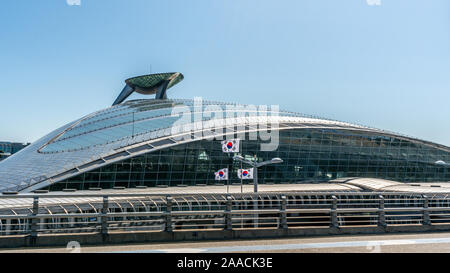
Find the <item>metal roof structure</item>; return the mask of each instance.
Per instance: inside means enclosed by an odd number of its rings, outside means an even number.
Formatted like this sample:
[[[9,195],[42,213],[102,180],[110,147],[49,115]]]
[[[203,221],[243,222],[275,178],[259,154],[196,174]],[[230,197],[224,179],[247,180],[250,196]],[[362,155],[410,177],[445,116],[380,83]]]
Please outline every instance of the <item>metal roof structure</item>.
[[[121,103],[129,96],[134,92],[147,95],[152,94],[156,94],[156,99],[167,99],[166,91],[184,79],[184,76],[178,72],[174,73],[163,73],[146,75],[130,78],[125,80],[126,84],[122,91],[116,99],[113,104],[113,106]]]
[[[207,137],[192,133],[198,127],[203,131],[220,128],[227,129],[237,126],[242,127],[242,132],[258,131],[258,124],[270,122],[279,123],[279,130],[290,128],[308,127],[321,128],[343,128],[359,130],[373,130],[348,123],[317,119],[303,116],[299,114],[283,111],[267,117],[255,116],[237,117],[212,120],[205,116],[198,122],[174,123],[179,120],[179,116],[173,116],[172,112],[175,107],[184,107],[194,112],[194,100],[133,100],[101,110],[61,127],[33,143],[13,156],[0,163],[0,191],[32,191],[88,170],[141,154],[188,142],[198,141]],[[216,107],[226,112],[227,106],[232,104],[209,102],[203,102],[205,109],[209,106]],[[223,134],[236,132],[236,130],[229,131],[224,130]]]
[[[272,130],[287,130],[299,128],[311,128],[345,130],[349,132],[371,132],[419,143],[450,153],[449,147],[397,134],[355,124],[319,118],[292,112],[269,109],[267,117],[258,115],[257,108],[253,111],[244,105],[209,101],[204,101],[200,110],[194,100],[168,99],[161,95],[160,99],[144,99],[127,101],[90,114],[57,129],[0,163],[0,192],[10,191],[27,192],[42,188],[85,172],[139,155],[153,152],[177,145],[230,134],[255,132],[262,130],[260,125],[273,124]],[[164,73],[137,77],[126,80],[128,87],[139,92],[156,93],[164,82],[164,90],[181,81],[184,76],[180,73]],[[180,119],[184,111],[202,115],[199,120]],[[213,114],[219,111],[224,114],[220,117]],[[214,130],[214,134],[204,134]]]

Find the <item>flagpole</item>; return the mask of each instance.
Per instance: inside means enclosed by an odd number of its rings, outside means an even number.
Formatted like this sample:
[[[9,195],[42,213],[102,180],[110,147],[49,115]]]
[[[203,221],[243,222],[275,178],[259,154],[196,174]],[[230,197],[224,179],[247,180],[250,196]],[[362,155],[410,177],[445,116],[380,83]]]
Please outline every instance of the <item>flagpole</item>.
[[[254,192],[257,193],[258,191],[258,175],[257,170],[258,172],[256,165],[257,159],[256,152],[254,155],[254,159],[253,174],[254,188]]]
[[[232,158],[230,153],[236,150],[235,146],[232,145],[238,145],[238,150],[239,148],[239,140],[241,139],[234,139],[233,142],[226,143],[229,141],[227,140],[222,141],[222,151],[228,153],[228,155],[229,159],[227,164],[229,173],[231,174],[232,170],[233,162],[233,158]],[[229,177],[227,177],[227,193],[229,193],[229,186],[230,180],[229,182]],[[229,146],[227,145],[230,144]]]
[[[134,138],[134,118],[135,120],[134,114],[134,110],[132,113],[132,138]]]
[[[230,164],[231,158],[229,153],[228,152],[229,160],[227,167],[228,165],[228,173],[230,173],[231,169]],[[227,195],[229,192],[229,176],[227,176]]]
[[[240,162],[241,164],[241,171],[240,169],[241,173],[241,178],[240,176],[241,180],[241,193],[243,193],[243,183],[242,168],[242,161]]]

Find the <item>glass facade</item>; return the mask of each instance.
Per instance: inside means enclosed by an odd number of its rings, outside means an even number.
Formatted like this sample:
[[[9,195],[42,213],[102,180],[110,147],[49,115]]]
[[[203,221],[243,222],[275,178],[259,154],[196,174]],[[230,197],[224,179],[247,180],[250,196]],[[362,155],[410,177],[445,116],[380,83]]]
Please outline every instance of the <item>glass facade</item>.
[[[49,187],[52,191],[65,188],[88,189],[92,187],[111,188],[115,186],[133,187],[137,185],[155,186],[160,185],[183,185],[216,184],[214,173],[218,170],[230,166],[230,183],[240,183],[237,176],[238,163],[229,163],[230,155],[222,152],[220,141],[199,140],[212,131],[219,137],[227,133],[260,132],[258,139],[264,139],[264,132],[280,130],[280,144],[276,150],[269,152],[261,152],[261,141],[250,137],[243,137],[241,154],[251,160],[256,152],[258,162],[277,157],[283,158],[284,163],[262,167],[259,171],[259,183],[303,183],[324,181],[346,177],[363,177],[382,178],[402,182],[449,181],[450,148],[445,146],[376,129],[338,121],[329,120],[273,108],[211,101],[172,99],[147,99],[128,101],[93,113],[58,128],[0,163],[0,191],[11,191],[26,192]],[[177,135],[194,137],[193,142],[187,143],[177,139]],[[181,114],[175,110],[186,110],[188,115]],[[127,157],[119,162],[115,161],[122,156]],[[249,184],[253,180],[243,180]],[[444,164],[435,165],[436,161]]]
[[[351,130],[305,128],[280,130],[280,142],[276,151],[260,152],[260,141],[242,140],[240,154],[248,159],[253,159],[256,151],[257,161],[261,162],[276,157],[283,158],[283,163],[261,167],[258,172],[259,183],[300,183],[321,182],[344,177],[362,177],[379,178],[404,182],[450,181],[450,167],[434,164],[438,161],[450,162],[450,151],[399,137],[384,135],[380,133]],[[214,172],[229,165],[230,171],[230,183],[240,183],[236,173],[241,164],[230,160],[231,154],[223,153],[220,140],[201,140],[148,153],[118,162],[84,173],[49,186],[49,190],[60,190],[65,188],[88,189],[93,187],[108,188],[122,186],[130,188],[140,185],[152,186],[163,185],[174,186],[181,185],[216,184]],[[253,183],[253,180],[244,180],[244,183]]]
[[[16,191],[25,192],[46,187],[50,184],[61,181],[67,173],[85,172],[83,166],[114,154],[119,150],[124,149],[147,142],[153,145],[161,139],[172,137],[177,134],[172,130],[177,128],[179,134],[191,135],[193,131],[203,128],[202,134],[211,131],[218,134],[223,130],[240,131],[244,130],[249,131],[258,129],[274,122],[281,126],[293,124],[297,127],[363,128],[369,128],[342,122],[329,120],[287,111],[265,106],[247,105],[211,101],[176,99],[143,99],[127,101],[90,114],[56,129],[28,146],[20,153],[16,154],[1,162],[0,167],[0,191]]]
[[[246,117],[254,115],[258,115],[257,109],[250,110],[246,108],[236,109],[233,104],[204,101],[202,101],[202,108],[197,109],[193,100],[134,100],[99,112],[85,118],[73,127],[68,129],[62,134],[47,145],[40,149],[40,153],[54,153],[72,151],[87,149],[100,145],[121,141],[127,138],[140,136],[148,139],[147,134],[161,130],[170,129],[176,122],[179,125],[194,122],[194,115],[201,114],[200,121],[219,120],[226,117]],[[192,113],[192,118],[180,121],[180,116],[176,115],[172,115],[175,107],[183,107]],[[303,117],[303,115],[285,111],[273,112],[268,109],[267,114],[285,117]],[[220,110],[223,116],[214,116],[214,110]]]

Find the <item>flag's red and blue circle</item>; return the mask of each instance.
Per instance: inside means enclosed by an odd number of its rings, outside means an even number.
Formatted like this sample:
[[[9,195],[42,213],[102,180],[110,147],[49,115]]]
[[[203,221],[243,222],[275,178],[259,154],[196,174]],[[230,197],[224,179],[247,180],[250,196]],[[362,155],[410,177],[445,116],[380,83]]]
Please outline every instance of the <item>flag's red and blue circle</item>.
[[[223,177],[224,173],[223,171],[220,171],[219,174],[220,177]]]
[[[234,148],[233,147],[233,143],[232,142],[228,142],[227,144],[227,148],[230,149]]]
[[[243,176],[247,176],[248,175],[248,171],[244,170],[243,172]]]

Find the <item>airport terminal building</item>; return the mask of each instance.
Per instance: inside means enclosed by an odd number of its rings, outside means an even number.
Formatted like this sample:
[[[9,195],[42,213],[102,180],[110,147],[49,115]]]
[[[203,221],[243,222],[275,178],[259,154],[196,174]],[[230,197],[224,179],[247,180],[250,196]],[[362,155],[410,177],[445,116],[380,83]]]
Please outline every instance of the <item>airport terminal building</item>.
[[[229,184],[241,182],[235,173],[240,167],[240,163],[231,161],[231,155],[222,151],[222,139],[241,138],[239,155],[260,162],[277,157],[283,159],[283,163],[260,167],[258,176],[260,184],[319,183],[346,178],[376,178],[400,182],[450,182],[450,147],[382,130],[349,123],[319,118],[282,110],[276,111],[270,108],[265,116],[256,115],[251,107],[223,102],[205,101],[199,106],[196,100],[168,99],[166,91],[183,79],[182,73],[163,73],[142,76],[126,80],[126,85],[112,106],[85,116],[53,131],[0,163],[0,192],[14,191],[25,193],[40,189],[55,191],[66,189],[86,190],[92,188],[110,189],[116,187],[135,188],[139,186],[155,187],[189,185],[212,185],[217,183],[214,172],[227,166],[230,170]],[[271,140],[249,137],[263,131],[277,134],[278,138],[276,148],[270,150],[260,149]],[[125,100],[133,92],[144,94],[156,94],[154,99]],[[191,112],[193,117],[185,118],[176,108]],[[220,110],[224,115],[212,115]]]

